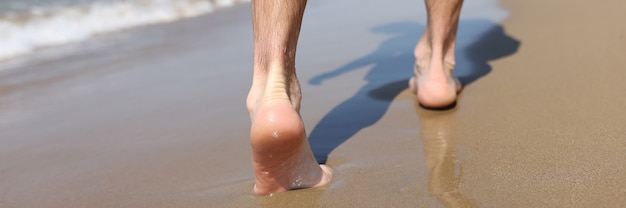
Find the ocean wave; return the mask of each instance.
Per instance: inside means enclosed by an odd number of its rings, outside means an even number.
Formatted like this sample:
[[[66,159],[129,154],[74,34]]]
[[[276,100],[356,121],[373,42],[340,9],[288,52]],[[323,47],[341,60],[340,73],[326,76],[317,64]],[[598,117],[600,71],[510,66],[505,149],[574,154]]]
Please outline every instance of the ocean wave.
[[[28,12],[19,14],[5,14],[0,17],[0,61],[31,53],[40,48],[84,40],[98,34],[145,25],[172,21],[184,18],[192,17],[207,13],[221,7],[225,7],[250,0],[136,0],[132,1],[102,1],[84,5],[42,8],[32,8]]]

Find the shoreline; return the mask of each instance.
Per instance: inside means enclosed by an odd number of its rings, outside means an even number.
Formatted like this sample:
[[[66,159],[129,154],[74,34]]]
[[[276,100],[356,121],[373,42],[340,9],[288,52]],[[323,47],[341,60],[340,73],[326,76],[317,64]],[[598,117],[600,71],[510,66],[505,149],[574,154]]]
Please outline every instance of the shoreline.
[[[55,47],[62,47],[69,44],[85,42],[97,36],[105,35],[121,31],[158,24],[164,24],[208,14],[216,10],[235,5],[246,1],[235,0],[209,1],[148,1],[139,2],[131,1],[122,2],[106,1],[83,2],[75,5],[69,2],[57,5],[53,3],[49,5],[29,5],[31,7],[17,13],[13,11],[5,11],[5,14],[0,14],[0,27],[3,31],[4,38],[0,42],[3,46],[0,50],[0,63],[15,61],[15,59],[28,59],[29,55],[38,55],[41,51]]]

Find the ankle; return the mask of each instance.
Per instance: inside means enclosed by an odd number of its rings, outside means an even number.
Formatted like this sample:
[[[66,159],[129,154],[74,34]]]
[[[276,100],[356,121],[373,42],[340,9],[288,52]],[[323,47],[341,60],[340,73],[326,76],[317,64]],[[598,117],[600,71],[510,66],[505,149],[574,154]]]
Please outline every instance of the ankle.
[[[439,62],[443,63],[445,67],[449,69],[454,68],[455,64],[455,55],[456,39],[454,35],[449,35],[444,38],[434,38],[432,34],[427,29],[423,34],[418,43],[414,51],[414,55],[419,64],[423,66],[427,66],[431,62]]]
[[[432,48],[428,40],[427,35],[425,32],[424,34],[420,39],[414,50],[414,54],[415,58],[418,62],[418,64],[421,62],[426,62],[430,61],[432,53]]]
[[[286,64],[279,62],[273,62],[270,64],[255,64],[253,82],[248,95],[246,104],[252,120],[253,119],[259,106],[264,103],[269,103],[277,101],[282,102],[290,102],[295,110],[299,113],[299,104],[301,100],[301,89],[293,67],[285,67]]]

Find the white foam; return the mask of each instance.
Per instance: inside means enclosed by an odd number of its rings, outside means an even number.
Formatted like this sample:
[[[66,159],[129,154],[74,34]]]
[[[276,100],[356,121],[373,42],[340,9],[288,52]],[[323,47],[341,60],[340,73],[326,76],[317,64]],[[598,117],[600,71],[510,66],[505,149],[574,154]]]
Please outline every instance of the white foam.
[[[230,0],[135,0],[133,1],[121,1],[99,2],[84,6],[57,8],[33,8],[28,15],[17,17],[0,17],[0,61],[31,53],[39,48],[58,45],[71,42],[81,41],[98,34],[144,25],[172,21],[183,18],[193,17],[210,12],[219,7],[230,6],[242,1]]]

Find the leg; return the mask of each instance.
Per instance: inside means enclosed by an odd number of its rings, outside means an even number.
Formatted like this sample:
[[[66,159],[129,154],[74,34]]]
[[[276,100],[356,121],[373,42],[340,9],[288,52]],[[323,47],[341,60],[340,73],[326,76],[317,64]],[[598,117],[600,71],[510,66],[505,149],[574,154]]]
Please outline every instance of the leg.
[[[332,171],[328,166],[318,164],[314,157],[306,137],[304,126],[299,114],[301,95],[300,86],[295,73],[295,57],[296,47],[306,0],[254,0],[252,4],[254,39],[254,61],[253,82],[247,100],[247,105],[252,122],[251,129],[251,141],[253,160],[253,168],[256,182],[254,190],[259,196],[288,190],[312,187],[324,185],[330,181]]]
[[[426,107],[437,108],[445,107],[453,104],[456,100],[457,94],[461,88],[460,84],[452,75],[455,63],[455,45],[458,23],[463,0],[425,0],[428,12],[428,20],[426,30],[416,46],[415,52],[416,62],[414,71],[415,75],[410,81],[410,88],[417,94],[419,102]]]

